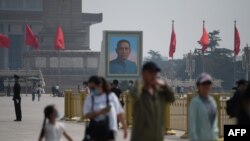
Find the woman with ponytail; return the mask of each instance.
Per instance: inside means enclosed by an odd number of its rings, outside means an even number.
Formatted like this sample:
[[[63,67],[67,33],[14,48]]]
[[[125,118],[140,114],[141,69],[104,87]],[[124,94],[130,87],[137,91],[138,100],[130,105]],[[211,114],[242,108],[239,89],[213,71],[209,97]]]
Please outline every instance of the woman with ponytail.
[[[124,111],[116,95],[112,92],[110,92],[109,84],[107,82],[103,77],[95,76],[90,77],[90,78],[88,82],[88,86],[90,89],[90,95],[88,95],[84,103],[84,114],[85,118],[89,118],[90,119],[90,123],[88,124],[85,132],[85,136],[84,141],[114,141],[118,130],[117,119],[122,123],[124,134],[124,138],[128,137],[127,136],[127,128],[124,117]]]
[[[45,141],[60,141],[62,140],[62,136],[66,136],[64,137],[69,141],[73,141],[71,137],[66,133],[64,126],[62,123],[56,122],[56,118],[57,119],[59,114],[55,106],[54,105],[50,105],[46,107],[45,106],[44,113],[44,118],[42,127],[41,132],[39,137],[39,141],[42,141],[44,137]]]

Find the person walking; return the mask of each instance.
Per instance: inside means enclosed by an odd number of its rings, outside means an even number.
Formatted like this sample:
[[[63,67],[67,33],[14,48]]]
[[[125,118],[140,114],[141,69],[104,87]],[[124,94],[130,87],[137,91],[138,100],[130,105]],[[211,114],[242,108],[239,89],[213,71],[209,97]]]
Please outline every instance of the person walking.
[[[21,104],[21,98],[20,94],[21,90],[21,87],[19,83],[19,77],[18,75],[14,75],[15,83],[13,89],[14,94],[13,97],[14,105],[15,109],[16,119],[13,121],[21,121],[22,119]]]
[[[112,92],[114,92],[118,98],[123,108],[124,105],[124,102],[122,96],[121,97],[122,91],[119,87],[119,81],[115,79],[116,80],[113,80],[111,91]]]
[[[247,87],[248,82],[245,79],[241,79],[236,82],[237,86],[235,89],[236,90],[234,94],[226,103],[227,104],[226,111],[228,115],[232,118],[234,118],[238,116],[238,114],[241,102],[240,104],[240,102],[242,98],[243,95],[245,94]]]
[[[198,78],[196,84],[198,91],[198,95],[192,98],[189,108],[189,115],[188,113],[189,119],[189,137],[190,141],[217,141],[218,137],[218,133],[217,112],[217,106],[215,100],[209,95],[211,90],[212,83],[212,79],[210,75],[206,73],[202,73]]]
[[[125,123],[124,115],[124,111],[116,95],[112,92],[110,92],[108,84],[105,79],[97,76],[93,76],[89,78],[88,84],[90,91],[90,95],[88,95],[84,103],[84,114],[85,118],[89,118],[90,122],[87,126],[85,132],[85,136],[84,141],[114,141],[117,134],[118,129],[117,122],[117,117],[122,124],[123,125],[124,137],[125,139],[127,136],[127,127]]]
[[[32,101],[35,101],[35,96],[37,92],[36,83],[34,81],[32,91]]]
[[[175,98],[174,99],[174,94],[163,80],[158,79],[158,74],[161,70],[155,63],[151,62],[146,62],[142,68],[142,80],[143,78],[142,86],[139,86],[139,82],[136,82],[134,89],[130,91],[133,98],[133,121],[132,130],[131,141],[163,141],[165,128],[165,115],[166,115],[165,111],[166,103],[170,102],[174,102]]]
[[[43,90],[40,84],[38,84],[38,86],[36,90],[38,97],[38,101],[40,101],[41,95],[43,92]]]
[[[11,88],[10,84],[8,84],[7,89],[7,96],[10,96],[11,94]]]
[[[246,91],[242,95],[239,100],[239,104],[236,116],[238,126],[239,125],[245,125],[250,126],[250,84],[248,84]]]
[[[42,141],[44,137],[45,141],[62,141],[62,137],[64,136],[68,141],[73,141],[73,140],[66,131],[64,125],[61,123],[56,121],[57,118],[59,118],[59,114],[55,106],[53,105],[48,105],[44,110],[44,119],[40,135],[38,141]]]
[[[88,83],[89,82],[85,81],[83,83],[83,90],[87,96],[88,95],[90,94],[89,86],[88,88]]]

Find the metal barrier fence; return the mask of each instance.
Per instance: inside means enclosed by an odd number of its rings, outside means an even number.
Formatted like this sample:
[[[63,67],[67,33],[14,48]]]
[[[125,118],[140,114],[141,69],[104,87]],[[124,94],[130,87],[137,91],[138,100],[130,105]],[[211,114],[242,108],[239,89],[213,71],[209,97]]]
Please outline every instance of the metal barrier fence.
[[[73,93],[73,91],[71,90],[67,90],[63,93],[65,94],[64,97],[64,115],[63,120],[75,120],[82,121],[84,120],[83,111],[83,104],[86,97],[86,94],[83,92],[77,93]]]
[[[188,107],[191,100],[194,95],[195,94],[187,94],[185,98],[177,98],[175,102],[171,104],[166,105],[166,134],[175,135],[175,132],[170,129],[186,131],[188,136],[188,122],[187,124],[188,118]],[[86,93],[82,92],[75,94],[70,90],[66,90],[65,93],[65,99],[64,97],[65,104],[64,111],[65,111],[63,120],[73,120],[84,121],[83,110],[83,104],[86,97]],[[225,124],[235,124],[235,120],[230,118],[229,117],[226,113],[226,100],[229,98],[224,98],[232,95],[228,94],[214,94],[211,96],[213,96],[217,104],[218,117],[219,137],[223,137],[224,133],[223,133]],[[127,123],[129,127],[131,127],[133,119],[132,118],[132,99],[128,91],[123,93],[123,98],[125,101],[125,111]],[[187,139],[187,136],[183,137]]]

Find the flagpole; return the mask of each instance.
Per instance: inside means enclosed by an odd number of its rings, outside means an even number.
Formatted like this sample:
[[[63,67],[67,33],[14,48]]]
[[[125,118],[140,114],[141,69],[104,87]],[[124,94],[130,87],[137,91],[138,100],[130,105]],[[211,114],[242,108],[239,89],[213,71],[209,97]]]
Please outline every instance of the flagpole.
[[[28,56],[27,58],[26,62],[27,60],[26,71],[26,95],[27,97],[28,89],[28,84],[27,80],[28,72],[30,69],[30,60]],[[27,39],[26,34],[27,34],[26,27],[28,24],[27,19],[25,19],[25,41],[26,49],[26,53],[29,54],[29,47],[26,43],[26,39],[27,41],[26,37]]]
[[[173,60],[174,56],[173,54],[171,61],[171,80],[173,86]],[[174,29],[174,20],[172,20],[172,33]]]
[[[233,59],[234,63],[233,61],[234,65],[234,82],[236,82],[236,55],[234,51],[234,61]],[[234,50],[235,48],[235,30],[237,21],[235,19],[234,24]]]
[[[202,72],[205,72],[205,65],[204,67],[205,60],[204,55],[204,51],[202,51]],[[205,24],[205,20],[203,20],[203,29],[204,31]]]
[[[61,68],[61,64],[60,66],[61,60],[61,53],[59,48],[58,50],[58,86],[60,87],[61,73],[61,69],[60,71]]]

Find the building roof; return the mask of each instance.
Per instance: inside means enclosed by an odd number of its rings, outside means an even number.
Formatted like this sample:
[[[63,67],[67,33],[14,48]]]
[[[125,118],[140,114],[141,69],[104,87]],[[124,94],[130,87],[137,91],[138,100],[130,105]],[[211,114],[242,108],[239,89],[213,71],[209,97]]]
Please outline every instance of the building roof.
[[[42,22],[42,11],[20,11],[0,10],[0,21],[10,21],[23,22],[27,21]],[[102,22],[102,13],[82,13],[82,22],[85,23],[90,23],[92,24]]]
[[[0,20],[3,21],[18,21],[22,22],[29,21],[34,21],[41,22],[42,16],[42,12],[38,11],[12,11],[4,10],[0,10]]]

